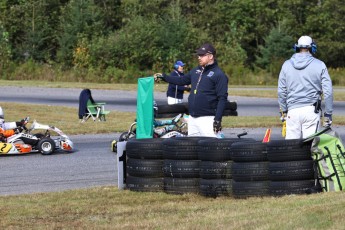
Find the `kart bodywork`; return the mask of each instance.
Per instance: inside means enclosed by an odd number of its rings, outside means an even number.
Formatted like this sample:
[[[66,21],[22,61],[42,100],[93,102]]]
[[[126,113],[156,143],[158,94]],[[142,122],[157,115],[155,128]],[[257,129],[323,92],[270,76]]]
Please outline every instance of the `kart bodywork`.
[[[56,127],[48,125],[44,125],[39,123],[35,120],[31,126],[30,129],[24,128],[25,131],[16,134],[7,138],[7,143],[0,143],[0,154],[21,154],[35,152],[40,152],[44,155],[48,155],[53,153],[59,150],[67,151],[69,152],[73,150],[73,143],[66,134]],[[33,133],[34,130],[38,130],[39,132]]]

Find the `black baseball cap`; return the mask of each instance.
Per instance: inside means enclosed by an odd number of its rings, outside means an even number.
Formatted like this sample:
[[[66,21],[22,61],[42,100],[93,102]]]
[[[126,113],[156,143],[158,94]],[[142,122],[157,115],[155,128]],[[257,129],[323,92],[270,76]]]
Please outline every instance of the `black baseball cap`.
[[[213,54],[214,56],[216,53],[216,51],[214,47],[209,43],[204,43],[206,44],[203,44],[200,48],[196,50],[197,55]]]

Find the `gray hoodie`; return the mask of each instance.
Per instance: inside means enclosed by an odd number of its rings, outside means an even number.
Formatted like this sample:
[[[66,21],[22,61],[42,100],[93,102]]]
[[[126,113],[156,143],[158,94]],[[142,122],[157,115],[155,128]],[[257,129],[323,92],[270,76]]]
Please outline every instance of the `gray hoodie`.
[[[279,77],[278,84],[278,101],[281,109],[285,111],[314,104],[318,99],[322,93],[325,103],[325,112],[328,114],[332,114],[333,110],[333,95],[332,82],[328,73],[325,63],[318,59],[313,57],[309,52],[295,53],[292,57],[283,64]]]

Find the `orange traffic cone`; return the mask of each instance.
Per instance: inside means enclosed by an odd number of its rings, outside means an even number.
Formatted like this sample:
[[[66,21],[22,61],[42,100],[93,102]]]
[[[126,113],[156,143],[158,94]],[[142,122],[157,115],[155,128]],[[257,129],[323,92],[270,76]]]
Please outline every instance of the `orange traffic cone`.
[[[262,142],[265,143],[269,142],[270,140],[271,133],[271,129],[267,129],[264,137]]]

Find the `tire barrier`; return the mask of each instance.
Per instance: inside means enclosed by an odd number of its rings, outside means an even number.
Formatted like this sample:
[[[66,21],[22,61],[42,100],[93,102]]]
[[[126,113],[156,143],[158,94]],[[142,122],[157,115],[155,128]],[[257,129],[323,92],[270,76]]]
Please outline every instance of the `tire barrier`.
[[[200,161],[200,179],[201,177],[200,186],[200,193],[205,196],[215,197],[220,196],[232,196],[232,170],[233,164],[231,154],[231,148],[232,144],[241,141],[250,141],[254,139],[225,138],[223,139],[210,139],[200,140],[198,143],[198,157]]]
[[[177,116],[179,114],[189,114],[189,112],[188,103],[183,103],[179,104],[175,104],[171,105],[164,104],[166,105],[158,105],[157,108],[156,118],[169,118]],[[225,105],[225,110],[224,108],[223,116],[238,116],[237,107],[237,102],[235,101],[227,101]]]
[[[164,177],[164,191],[167,193],[172,194],[176,194],[195,193],[199,193],[200,182],[200,178],[178,178]]]
[[[179,137],[181,138],[161,139],[157,138],[149,139],[131,139],[127,144],[127,187],[134,191],[162,191],[173,194],[196,193],[209,197],[230,196],[237,198],[245,198],[255,196],[278,196],[294,194],[304,194],[315,186],[314,173],[315,175],[314,164],[311,158],[310,145],[299,140],[273,140],[267,143],[263,143],[252,139],[240,139],[228,138],[220,139],[205,137]]]
[[[126,150],[127,156],[131,158],[142,159],[163,159],[163,147],[162,142],[165,140],[160,138],[142,139],[138,139],[132,138],[134,139],[129,139],[126,145]]]
[[[139,177],[148,177],[150,178],[163,177],[164,175],[162,170],[163,160],[151,160],[137,159],[129,158],[128,157],[126,166],[127,168],[127,173],[132,176]]]
[[[252,141],[254,142],[238,142],[231,145],[231,155],[233,160],[237,162],[251,162],[262,161],[266,161],[268,160],[267,155],[267,145],[268,144],[257,141]]]
[[[128,141],[126,145],[126,153],[127,157],[126,166],[126,175],[127,173],[126,181],[127,187],[132,191],[158,192],[162,192],[164,188],[163,178],[164,176],[162,168],[163,168],[163,144],[162,146],[163,139],[158,138],[144,139],[135,139],[133,138]]]
[[[217,138],[205,137],[176,137],[178,138],[173,138],[165,139],[163,142],[163,157],[164,159],[181,160],[198,160],[198,148],[199,144],[198,143],[200,140],[215,139]]]
[[[276,162],[270,162],[269,166],[269,170],[270,180],[275,181],[284,181],[305,180],[312,180],[314,177],[313,161],[311,160],[307,160],[303,161],[298,161]]]
[[[232,195],[232,180],[230,179],[200,179],[200,194],[201,194],[208,197],[230,196]]]
[[[216,138],[202,137],[180,137],[176,138],[165,139],[163,146],[164,151],[163,153],[164,163],[163,167],[164,177],[164,190],[168,193],[178,194],[189,193],[199,193],[200,179],[200,160],[198,160],[198,141],[206,139],[214,139]],[[189,185],[185,183],[192,183]]]
[[[198,159],[204,161],[214,161],[218,162],[227,161],[232,159],[231,152],[231,145],[237,142],[241,142],[254,141],[253,139],[247,138],[249,139],[243,138],[244,139],[234,138],[227,138],[221,139],[211,138],[207,138],[209,139],[200,140],[198,143],[198,150],[197,148],[198,155]]]
[[[233,196],[239,198],[243,198],[253,196],[264,196],[269,194],[269,163],[267,157],[267,143],[264,143],[256,141],[250,142],[239,142],[232,144],[231,148],[232,158],[234,163],[232,167],[233,185]]]
[[[315,175],[314,164],[311,157],[311,142],[304,142],[298,139],[294,139],[290,140],[275,140],[267,143],[267,156],[270,163],[269,166],[269,171],[271,183],[270,184],[270,195],[277,196],[293,194],[306,194],[309,189],[315,186]]]
[[[240,182],[233,180],[233,186],[232,184],[233,192],[233,196],[236,198],[244,198],[260,196],[258,197],[270,195],[269,194],[269,181],[248,181]]]
[[[201,162],[198,160],[164,160],[163,168],[164,176],[164,177],[179,178],[199,178],[200,170],[199,163]]]
[[[247,181],[264,181],[269,180],[269,169],[268,171],[269,162],[265,161],[261,162],[234,162],[232,166],[232,176],[233,180],[240,182]]]
[[[232,177],[232,166],[233,162],[231,161],[216,162],[212,161],[200,161],[200,177],[204,179],[231,179]]]
[[[136,177],[127,175],[126,182],[127,188],[132,191],[145,192],[162,192],[164,188],[164,183],[163,178],[154,178]]]
[[[301,140],[291,139],[293,140],[273,140],[267,143],[267,156],[269,161],[274,162],[294,161],[305,160],[310,160],[311,158],[311,151],[310,153],[311,146],[311,142],[305,143]]]

